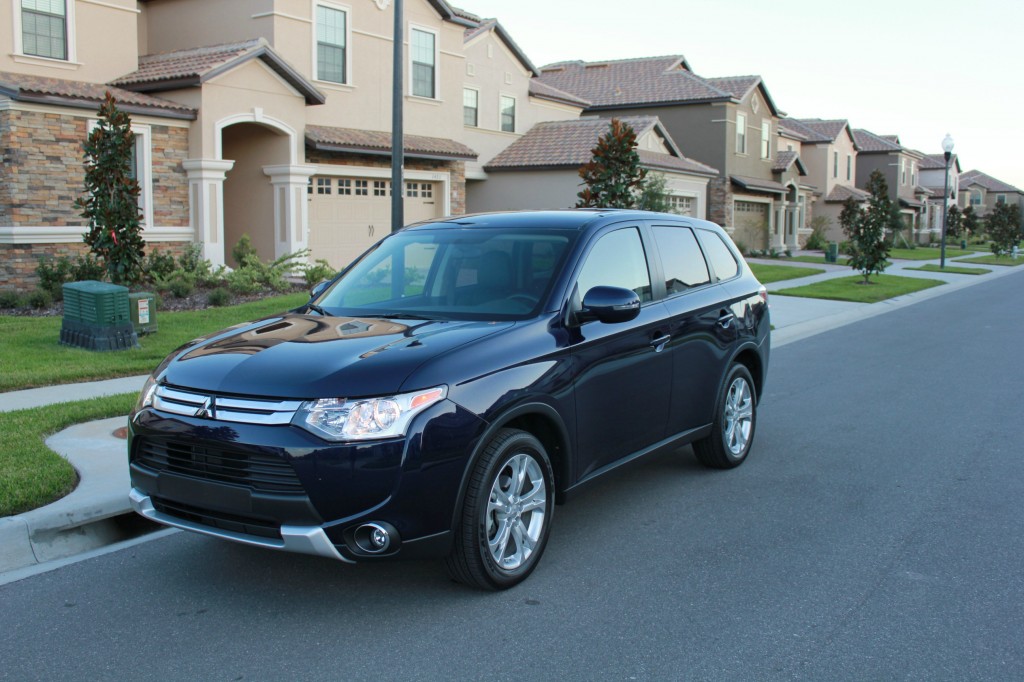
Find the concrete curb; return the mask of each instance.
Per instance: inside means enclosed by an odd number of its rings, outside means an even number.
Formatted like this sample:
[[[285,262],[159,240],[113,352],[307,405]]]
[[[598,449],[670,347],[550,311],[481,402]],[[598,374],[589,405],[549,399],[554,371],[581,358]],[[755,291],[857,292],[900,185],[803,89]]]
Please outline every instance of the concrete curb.
[[[0,519],[0,573],[78,554],[124,539],[124,534],[113,519],[131,511],[128,500],[129,478],[124,442],[112,436],[114,430],[126,424],[126,417],[122,416],[73,426],[47,439],[46,445],[67,459],[80,475],[79,484],[72,493],[49,505],[12,517]]]

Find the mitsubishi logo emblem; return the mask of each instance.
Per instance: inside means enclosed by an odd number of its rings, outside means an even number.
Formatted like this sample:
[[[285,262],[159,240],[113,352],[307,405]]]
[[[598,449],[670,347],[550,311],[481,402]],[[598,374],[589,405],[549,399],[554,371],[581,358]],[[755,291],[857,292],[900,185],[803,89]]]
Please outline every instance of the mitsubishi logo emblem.
[[[215,400],[213,397],[206,397],[200,407],[195,412],[194,416],[198,418],[215,418],[215,409],[216,411]]]

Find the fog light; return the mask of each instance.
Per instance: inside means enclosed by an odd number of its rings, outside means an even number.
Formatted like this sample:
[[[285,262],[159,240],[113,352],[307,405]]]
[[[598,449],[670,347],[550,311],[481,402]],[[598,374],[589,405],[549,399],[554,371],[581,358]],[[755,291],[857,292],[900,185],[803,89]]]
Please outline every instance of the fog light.
[[[369,523],[361,525],[355,530],[354,537],[355,543],[360,550],[369,554],[380,554],[386,552],[397,540],[397,532],[390,524],[383,523]]]

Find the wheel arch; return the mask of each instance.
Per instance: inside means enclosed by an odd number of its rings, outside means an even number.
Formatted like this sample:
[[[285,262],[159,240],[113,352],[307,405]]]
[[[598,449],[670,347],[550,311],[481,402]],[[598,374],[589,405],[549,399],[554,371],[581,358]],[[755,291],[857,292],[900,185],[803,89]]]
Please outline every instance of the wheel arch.
[[[764,362],[756,346],[751,344],[740,348],[732,358],[732,362],[740,364],[747,368],[753,378],[757,400],[760,401],[765,381]]]

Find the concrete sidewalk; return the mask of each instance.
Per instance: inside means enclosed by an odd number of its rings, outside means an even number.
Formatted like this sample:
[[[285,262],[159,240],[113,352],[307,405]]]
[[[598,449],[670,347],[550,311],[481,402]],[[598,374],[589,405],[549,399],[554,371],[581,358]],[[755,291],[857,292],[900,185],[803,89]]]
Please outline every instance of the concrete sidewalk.
[[[131,512],[128,500],[129,481],[125,440],[115,437],[114,430],[126,425],[126,416],[73,426],[47,439],[47,445],[70,461],[81,478],[78,487],[64,498],[44,507],[12,517],[0,518],[0,573],[9,572],[85,552],[125,538],[118,521]],[[799,340],[986,281],[1024,271],[1024,267],[983,266],[993,271],[984,275],[959,275],[906,270],[932,261],[900,261],[891,266],[885,273],[944,280],[947,284],[874,304],[858,303],[769,295],[769,300],[773,325],[772,348],[779,348]],[[0,393],[0,412],[9,411],[141,390],[146,375],[126,378]],[[772,292],[855,273],[847,266],[828,266],[773,260],[750,259],[750,262],[824,268],[827,272],[809,277],[772,283],[766,286]]]

